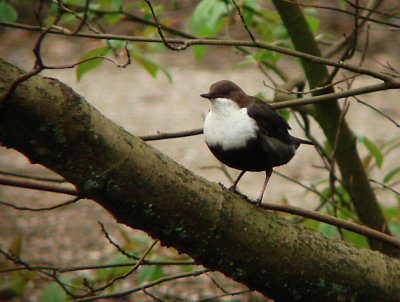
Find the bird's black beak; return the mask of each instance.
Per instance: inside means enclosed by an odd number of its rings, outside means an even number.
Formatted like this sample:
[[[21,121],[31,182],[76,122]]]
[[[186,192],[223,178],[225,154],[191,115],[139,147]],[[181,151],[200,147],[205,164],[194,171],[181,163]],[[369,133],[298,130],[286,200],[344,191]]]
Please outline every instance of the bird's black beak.
[[[200,96],[207,99],[211,99],[212,97],[210,93],[205,93],[207,94],[201,94]]]

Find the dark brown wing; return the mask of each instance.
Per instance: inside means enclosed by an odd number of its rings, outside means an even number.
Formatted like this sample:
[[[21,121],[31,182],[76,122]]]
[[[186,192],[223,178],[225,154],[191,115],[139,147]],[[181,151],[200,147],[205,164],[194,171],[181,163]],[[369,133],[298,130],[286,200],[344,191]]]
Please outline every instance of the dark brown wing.
[[[288,124],[272,107],[265,103],[255,98],[255,102],[247,107],[248,115],[254,119],[263,134],[277,139],[283,142],[288,144],[292,144],[293,142],[292,138],[288,132],[290,128]]]

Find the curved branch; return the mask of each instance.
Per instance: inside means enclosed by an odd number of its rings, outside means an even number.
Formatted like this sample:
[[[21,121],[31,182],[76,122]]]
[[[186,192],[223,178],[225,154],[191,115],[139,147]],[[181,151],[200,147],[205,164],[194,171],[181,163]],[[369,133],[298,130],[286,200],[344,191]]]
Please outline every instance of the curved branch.
[[[38,208],[33,208],[22,206],[18,206],[12,203],[7,202],[3,201],[0,200],[0,205],[8,206],[17,210],[26,211],[48,211],[52,210],[69,205],[75,203],[81,199],[78,197],[76,197],[72,199],[55,205],[46,207]]]
[[[312,219],[330,224],[356,233],[361,234],[388,244],[392,245],[400,250],[400,241],[394,237],[375,230],[362,225],[343,220],[335,217],[326,215],[321,213],[310,211],[300,208],[292,206],[266,203],[264,203],[259,206],[261,207],[270,210],[278,211],[282,212],[296,215]]]
[[[66,29],[58,27],[59,28],[52,28],[48,33],[52,34],[88,38],[110,40],[120,40],[136,42],[161,43],[175,44],[183,46],[186,48],[197,45],[224,46],[238,46],[262,49],[266,49],[272,51],[277,52],[291,56],[301,58],[310,62],[331,66],[370,76],[395,85],[399,84],[400,80],[392,76],[366,68],[346,63],[328,59],[322,57],[309,54],[270,44],[259,42],[236,40],[212,39],[193,39],[163,38],[144,37],[121,35],[106,34],[78,33],[74,33]],[[0,25],[10,27],[33,31],[42,31],[41,27],[2,21],[0,21]]]

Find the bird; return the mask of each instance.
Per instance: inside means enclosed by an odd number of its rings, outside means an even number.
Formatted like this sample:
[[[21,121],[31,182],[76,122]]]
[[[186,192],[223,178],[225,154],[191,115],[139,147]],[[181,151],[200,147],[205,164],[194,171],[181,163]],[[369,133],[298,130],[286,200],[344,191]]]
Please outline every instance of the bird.
[[[257,207],[261,204],[265,190],[274,168],[288,163],[293,157],[298,147],[302,144],[313,145],[311,141],[289,135],[290,126],[271,106],[256,97],[248,95],[234,82],[227,80],[222,80],[214,83],[210,86],[209,92],[199,95],[210,101],[210,109],[205,118],[203,130],[206,144],[214,156],[221,162],[230,167],[241,171],[229,190],[235,191],[240,180],[247,171],[265,171],[265,179],[261,192],[256,200]]]

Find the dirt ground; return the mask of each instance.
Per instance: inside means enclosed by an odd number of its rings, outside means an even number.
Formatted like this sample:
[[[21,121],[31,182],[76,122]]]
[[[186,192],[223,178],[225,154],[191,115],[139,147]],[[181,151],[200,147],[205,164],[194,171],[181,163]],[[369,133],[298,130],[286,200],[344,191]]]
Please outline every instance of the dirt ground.
[[[253,65],[237,66],[235,55],[221,56],[222,50],[217,50],[206,61],[199,63],[194,61],[190,52],[182,53],[169,52],[155,56],[156,60],[167,67],[173,78],[172,84],[161,72],[154,79],[135,63],[122,70],[108,63],[86,75],[80,82],[76,81],[75,70],[62,70],[46,71],[44,75],[54,77],[71,86],[101,112],[134,135],[154,134],[158,132],[172,132],[200,128],[209,105],[199,95],[207,91],[212,82],[222,79],[231,79],[251,95],[261,91],[271,96],[272,92],[262,84],[265,78]],[[21,257],[31,262],[65,267],[109,262],[114,259],[117,253],[114,247],[107,242],[98,225],[98,220],[105,224],[109,233],[122,244],[129,245],[134,238],[146,238],[145,234],[117,224],[107,212],[94,202],[83,200],[72,206],[48,212],[32,212],[18,211],[5,207],[0,207],[0,244],[4,249],[19,237],[23,241]],[[192,137],[153,142],[151,144],[184,166],[209,180],[229,185],[228,179],[218,169],[205,169],[219,164],[208,150],[201,135]],[[371,110],[352,100],[349,113],[346,118],[354,131],[359,135],[366,135],[371,140],[378,144],[398,136],[398,132],[394,126]],[[289,164],[276,170],[306,184],[311,184],[325,177],[317,167],[321,162],[315,149],[303,145]],[[287,203],[311,209],[319,201],[314,196],[305,193],[301,187],[274,174],[263,201],[279,203]],[[7,38],[7,43],[0,46],[0,56],[22,68],[29,68],[32,63],[32,36],[19,31],[2,35]],[[33,207],[47,206],[68,199],[63,195],[0,186],[0,200]],[[155,292],[164,297],[178,293],[192,300],[209,295],[221,294],[221,290],[206,275],[197,279],[178,284],[173,287],[161,286]],[[66,39],[52,37],[45,43],[44,52],[46,60],[53,63],[75,62],[89,45]],[[22,154],[0,147],[0,170],[39,176],[57,176],[39,165],[32,165]],[[395,118],[399,116],[398,91],[387,91],[360,97],[365,101]],[[263,181],[263,173],[247,173],[240,184],[240,190],[253,198],[257,197]],[[23,301],[38,301],[40,289],[43,285],[43,279],[34,279],[24,297]],[[390,155],[385,160],[383,167],[370,176],[378,179],[399,161],[397,155]],[[239,290],[245,288],[213,272],[218,282],[228,289]],[[157,246],[154,254],[175,259],[182,259],[175,252]],[[266,301],[256,293],[238,298],[230,297],[231,301]],[[291,118],[292,134],[302,137],[302,133],[298,125]],[[149,297],[142,294],[133,296],[129,301],[151,301]],[[320,128],[313,122],[311,131],[318,137],[323,137]],[[367,77],[356,81],[355,86],[375,82]],[[294,64],[286,64],[291,74],[300,72]],[[395,202],[382,192],[380,198],[386,202]],[[385,61],[384,55],[375,54],[375,59]],[[143,246],[150,245],[151,240],[147,238]],[[228,169],[233,177],[239,172]],[[367,152],[361,146],[361,152],[364,156]],[[139,250],[144,247],[136,245]],[[134,275],[130,280],[136,280]]]

